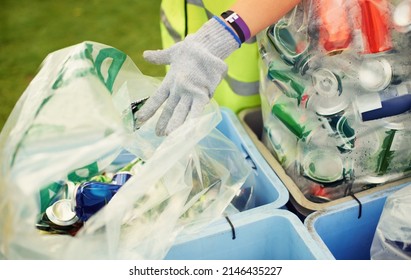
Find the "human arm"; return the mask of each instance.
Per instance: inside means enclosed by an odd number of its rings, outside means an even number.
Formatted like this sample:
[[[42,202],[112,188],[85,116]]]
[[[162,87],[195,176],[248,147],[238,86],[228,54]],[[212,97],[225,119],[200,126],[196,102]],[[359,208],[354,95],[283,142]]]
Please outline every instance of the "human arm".
[[[230,8],[229,10],[235,11],[244,21],[247,25],[250,31],[252,37],[267,27],[275,23],[287,13],[302,0],[237,0]]]
[[[165,50],[151,51],[144,52],[145,59],[156,64],[169,64],[170,68],[158,90],[145,104],[136,115],[137,122],[141,124],[153,116],[163,103],[164,107],[156,126],[156,134],[161,135],[167,135],[180,126],[186,119],[198,116],[213,96],[214,91],[226,73],[227,69],[224,59],[242,45],[239,36],[229,23],[220,16],[212,18],[207,22],[195,33],[189,35],[182,41]],[[300,1],[296,0],[283,1],[277,0],[238,0],[228,9],[237,13],[244,20],[250,31],[248,38],[255,35],[264,28],[274,23],[295,6]]]

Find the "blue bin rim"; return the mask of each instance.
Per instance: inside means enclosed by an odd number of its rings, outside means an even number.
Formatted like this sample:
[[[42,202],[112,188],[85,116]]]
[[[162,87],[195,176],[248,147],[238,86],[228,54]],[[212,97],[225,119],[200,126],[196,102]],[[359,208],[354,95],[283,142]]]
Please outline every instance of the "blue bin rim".
[[[274,217],[286,219],[299,236],[304,242],[316,260],[327,260],[334,259],[334,257],[327,254],[325,252],[311,236],[301,220],[293,213],[285,209],[274,208],[272,204],[268,204],[229,216],[230,221],[235,227],[239,227],[247,225],[251,223]],[[200,231],[193,234],[184,234],[184,233],[175,240],[174,245],[182,244],[188,242],[202,238],[227,232],[231,232],[232,228],[228,221],[223,217],[221,217]]]

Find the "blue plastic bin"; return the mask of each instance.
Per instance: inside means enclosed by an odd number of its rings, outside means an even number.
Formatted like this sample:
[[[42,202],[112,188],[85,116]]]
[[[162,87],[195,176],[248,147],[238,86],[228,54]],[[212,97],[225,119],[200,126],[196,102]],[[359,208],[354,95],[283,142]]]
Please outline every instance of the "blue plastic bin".
[[[276,208],[284,208],[289,198],[289,193],[286,187],[266,161],[262,156],[240,122],[237,116],[230,109],[222,107],[221,110],[222,116],[222,120],[217,128],[227,137],[243,152],[244,156],[250,164],[254,172],[256,183],[254,190],[255,191],[256,207],[269,204]]]
[[[264,260],[305,260],[326,259],[327,257],[314,241],[311,237],[301,221],[296,215],[286,210],[273,208],[271,204],[265,206],[256,208],[233,215],[230,220],[233,225],[235,233],[235,239],[233,239],[232,227],[225,219],[221,219],[208,227],[196,236],[177,240],[164,259],[173,260]]]
[[[308,215],[304,222],[310,234],[324,252],[330,258],[341,260],[370,260],[370,250],[374,236],[387,196],[392,193],[409,184],[408,182],[395,187],[377,192],[359,199],[361,203],[361,216],[359,217],[360,212],[359,203],[355,201],[351,201],[318,211]]]

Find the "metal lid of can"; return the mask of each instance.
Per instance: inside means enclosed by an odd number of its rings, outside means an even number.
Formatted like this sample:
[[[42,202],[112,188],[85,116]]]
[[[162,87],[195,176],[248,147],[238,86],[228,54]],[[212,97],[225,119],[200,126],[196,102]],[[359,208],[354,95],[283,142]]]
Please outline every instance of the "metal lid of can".
[[[311,62],[315,59],[313,54],[306,52],[306,53],[301,55],[294,66],[295,68],[295,70],[299,71],[302,76],[303,76],[309,71],[312,66],[311,64],[314,64]]]
[[[361,64],[358,75],[359,75],[359,82],[362,87],[367,90],[374,91],[379,91],[384,89],[390,84],[392,77],[393,73],[392,72],[392,68],[388,60],[381,57],[379,58],[371,58],[367,59]]]
[[[341,79],[335,74],[331,71],[325,68],[319,68],[312,73],[312,79],[313,85],[317,93],[322,96],[327,97],[334,97],[339,96],[342,92],[342,88]]]
[[[325,116],[329,116],[334,115],[340,112],[341,112],[349,106],[349,101],[347,97],[343,95],[337,96],[338,97],[329,98],[317,95],[313,95],[308,101],[307,107],[315,111],[318,115]]]
[[[406,33],[411,31],[411,1],[407,0],[405,0],[398,4],[393,13],[393,23],[397,30],[401,32]]]
[[[78,221],[78,217],[77,217],[75,212],[72,211],[72,204],[71,199],[62,199],[57,201],[52,205],[46,209],[46,214],[48,219],[53,223],[60,226],[68,226],[73,224],[77,222]]]
[[[329,183],[337,181],[343,179],[344,166],[341,158],[336,152],[329,150],[318,149],[311,151],[304,157],[302,166],[304,171],[304,174],[310,178],[318,182],[325,183]]]

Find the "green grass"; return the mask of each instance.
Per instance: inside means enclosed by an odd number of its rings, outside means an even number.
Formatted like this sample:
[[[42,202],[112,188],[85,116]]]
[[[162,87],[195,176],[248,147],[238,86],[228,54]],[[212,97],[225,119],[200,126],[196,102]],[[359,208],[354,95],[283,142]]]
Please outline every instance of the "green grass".
[[[159,20],[161,0],[123,0],[119,1],[93,0],[3,0],[0,15],[0,131],[17,101],[37,72],[42,61],[48,54],[56,50],[88,40],[103,43],[119,49],[128,54],[144,74],[152,76],[164,76],[164,67],[149,64],[143,60],[142,55],[143,50],[161,48]]]

